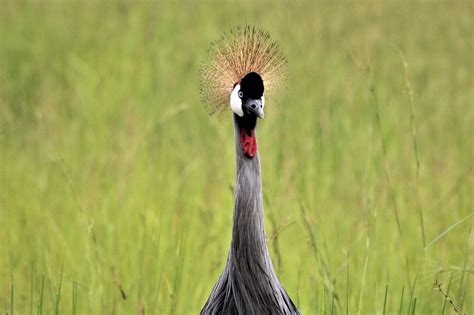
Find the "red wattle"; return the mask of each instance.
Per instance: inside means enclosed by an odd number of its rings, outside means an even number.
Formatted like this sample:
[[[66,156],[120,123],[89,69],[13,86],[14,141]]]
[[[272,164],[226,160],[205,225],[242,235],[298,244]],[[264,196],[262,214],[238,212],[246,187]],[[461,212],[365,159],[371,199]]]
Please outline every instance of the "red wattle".
[[[253,158],[255,155],[257,151],[257,144],[254,130],[250,130],[250,136],[247,135],[246,130],[242,128],[240,132],[240,143],[243,151],[245,155],[251,158]]]

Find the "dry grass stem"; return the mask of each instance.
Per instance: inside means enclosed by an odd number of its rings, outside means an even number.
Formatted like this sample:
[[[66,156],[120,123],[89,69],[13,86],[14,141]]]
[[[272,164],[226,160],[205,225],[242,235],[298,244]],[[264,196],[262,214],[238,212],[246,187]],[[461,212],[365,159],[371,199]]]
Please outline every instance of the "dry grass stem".
[[[453,299],[448,295],[448,292],[444,291],[442,287],[442,283],[440,283],[436,280],[434,284],[433,285],[433,290],[439,291],[444,297],[451,305],[452,306],[454,311],[458,314],[462,314],[461,315],[465,314],[460,308],[456,306]]]

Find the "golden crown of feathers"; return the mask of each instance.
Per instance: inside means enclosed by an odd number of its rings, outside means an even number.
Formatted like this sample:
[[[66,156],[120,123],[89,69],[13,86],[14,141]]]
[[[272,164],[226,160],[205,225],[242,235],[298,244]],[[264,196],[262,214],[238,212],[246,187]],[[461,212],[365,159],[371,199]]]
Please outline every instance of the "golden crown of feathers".
[[[224,35],[212,44],[208,57],[202,65],[201,70],[200,90],[202,99],[205,104],[207,109],[210,114],[219,113],[229,107],[229,100],[234,84],[250,72],[256,72],[261,76],[264,82],[266,99],[270,95],[282,84],[287,72],[287,61],[276,42],[271,39],[269,33],[253,26],[247,25],[223,34]]]

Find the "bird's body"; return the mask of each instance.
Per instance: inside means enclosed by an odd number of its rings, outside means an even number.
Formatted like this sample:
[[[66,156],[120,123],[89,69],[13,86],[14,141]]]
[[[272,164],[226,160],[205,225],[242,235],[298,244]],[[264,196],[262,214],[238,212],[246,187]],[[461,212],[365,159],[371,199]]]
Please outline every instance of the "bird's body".
[[[270,41],[267,33],[247,27],[221,39],[215,47],[213,58],[203,72],[205,83],[201,88],[204,98],[212,112],[220,111],[225,99],[230,100],[230,106],[233,112],[233,119],[235,134],[236,158],[236,178],[232,238],[231,246],[224,269],[201,312],[202,315],[267,315],[292,315],[300,314],[280,283],[274,271],[266,242],[260,170],[260,160],[257,147],[256,134],[257,118],[263,118],[265,102],[264,85],[275,83],[278,79],[285,61],[279,52],[275,43]],[[235,82],[228,82],[229,78]]]

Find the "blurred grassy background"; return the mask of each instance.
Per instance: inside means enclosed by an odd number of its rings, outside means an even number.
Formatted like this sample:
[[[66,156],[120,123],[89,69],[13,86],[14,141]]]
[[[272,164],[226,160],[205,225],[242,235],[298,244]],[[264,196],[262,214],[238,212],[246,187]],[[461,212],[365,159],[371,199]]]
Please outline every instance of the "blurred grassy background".
[[[153,2],[127,3],[2,1],[0,14],[0,308],[8,314],[53,313],[102,314],[198,314],[224,265],[231,236],[234,172],[234,146],[230,119],[209,118],[200,102],[198,70],[210,44],[226,30],[246,22],[267,29],[287,53],[291,72],[286,91],[279,99],[267,100],[268,113],[259,126],[259,148],[261,153],[267,229],[270,250],[281,282],[304,314],[343,313],[355,314],[390,313],[455,313],[441,293],[432,289],[436,279],[466,313],[473,313],[473,146],[473,5],[470,1],[434,2],[255,2]]]

